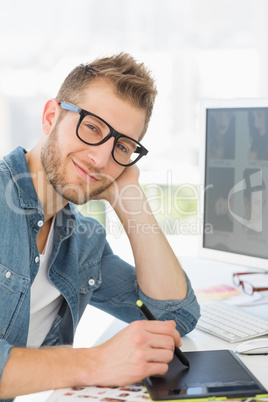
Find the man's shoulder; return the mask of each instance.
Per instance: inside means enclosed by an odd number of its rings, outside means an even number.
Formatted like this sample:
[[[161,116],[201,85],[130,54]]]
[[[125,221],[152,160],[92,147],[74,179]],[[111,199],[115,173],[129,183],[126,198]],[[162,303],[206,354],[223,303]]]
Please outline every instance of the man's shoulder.
[[[3,172],[7,172],[13,174],[26,170],[28,170],[28,167],[25,156],[26,152],[22,147],[17,147],[12,151],[8,154],[3,157],[0,161],[0,171]]]
[[[6,164],[3,159],[0,159],[0,172],[7,173],[9,172],[9,170]]]
[[[5,160],[0,160],[0,186],[4,186],[5,187],[8,183],[11,177],[12,176],[10,171],[8,167],[4,161]]]

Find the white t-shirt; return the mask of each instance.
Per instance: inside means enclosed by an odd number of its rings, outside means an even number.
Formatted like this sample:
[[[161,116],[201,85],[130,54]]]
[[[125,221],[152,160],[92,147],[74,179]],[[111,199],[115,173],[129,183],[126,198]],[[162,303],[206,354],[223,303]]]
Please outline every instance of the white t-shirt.
[[[54,321],[62,303],[63,297],[59,291],[50,281],[48,277],[48,262],[52,250],[54,226],[55,217],[52,222],[50,230],[44,252],[40,256],[40,266],[31,288],[30,320],[29,331],[28,335],[27,346],[34,347],[39,347],[43,342]]]

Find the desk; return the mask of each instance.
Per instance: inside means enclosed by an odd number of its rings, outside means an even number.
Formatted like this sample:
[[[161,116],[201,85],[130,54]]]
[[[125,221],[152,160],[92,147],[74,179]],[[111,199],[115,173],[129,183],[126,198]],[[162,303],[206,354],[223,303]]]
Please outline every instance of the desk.
[[[185,257],[181,260],[183,267],[190,277],[194,289],[222,284],[227,284],[232,285],[232,272],[239,272],[239,267],[233,265],[204,260]],[[192,333],[183,338],[183,345],[182,350],[186,351],[193,350],[229,349],[234,350],[239,343],[231,344],[211,335],[195,329]],[[253,356],[239,355],[239,357],[250,370],[268,391],[268,355],[264,356]],[[261,306],[247,307],[240,307],[240,308],[255,314],[261,318],[268,319],[268,305],[259,305]],[[199,275],[201,271],[203,275]],[[247,270],[242,268],[242,271]]]
[[[195,289],[222,284],[231,284],[232,280],[231,274],[238,271],[238,267],[210,261],[197,259],[197,258],[184,257],[180,259],[183,267],[191,279],[192,284]],[[211,335],[205,333],[196,329],[182,339],[183,345],[181,348],[184,351],[222,349],[226,349],[235,350],[237,344],[231,344]],[[244,363],[262,384],[268,390],[268,356],[250,356],[238,355]],[[110,317],[106,320],[107,326],[103,328],[103,332],[100,336],[97,330],[97,339],[91,338],[89,345],[87,337],[75,343],[77,347],[81,346],[90,346],[101,343],[108,339],[124,327],[126,326],[126,323]],[[41,393],[25,397],[20,397],[16,398],[16,402],[45,402],[51,393],[51,392]],[[96,315],[95,308],[89,307],[79,326],[78,331],[82,334],[87,324],[88,316]],[[267,306],[256,306],[249,309],[262,317],[267,319]]]
[[[189,276],[194,289],[198,289],[221,284],[227,284],[232,285],[232,273],[239,271],[238,267],[217,262],[195,258],[185,257],[180,259],[182,266]],[[236,350],[238,343],[231,344],[216,337],[196,329],[182,339],[183,346],[181,347],[182,351],[223,349]],[[252,356],[240,355],[238,356],[264,386],[268,391],[268,356]],[[98,343],[101,343],[108,339],[125,326],[126,324],[121,321],[114,319],[98,340]],[[257,315],[264,319],[268,318],[268,305],[261,305],[248,308],[239,307]]]

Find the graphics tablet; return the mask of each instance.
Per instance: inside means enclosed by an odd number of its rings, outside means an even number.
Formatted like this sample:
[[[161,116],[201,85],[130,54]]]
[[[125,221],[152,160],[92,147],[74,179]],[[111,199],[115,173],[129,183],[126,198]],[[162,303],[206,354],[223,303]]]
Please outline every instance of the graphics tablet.
[[[190,368],[184,367],[175,355],[170,365],[167,374],[163,376],[152,376],[145,379],[144,383],[150,395],[153,400],[173,400],[194,399],[239,398],[257,396],[267,396],[268,392],[236,355],[233,351],[227,350],[213,350],[209,351],[193,351],[184,353],[190,363]]]

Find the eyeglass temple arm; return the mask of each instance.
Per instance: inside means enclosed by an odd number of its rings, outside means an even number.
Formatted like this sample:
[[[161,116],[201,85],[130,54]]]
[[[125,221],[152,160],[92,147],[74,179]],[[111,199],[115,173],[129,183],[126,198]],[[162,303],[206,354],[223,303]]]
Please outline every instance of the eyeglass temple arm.
[[[147,155],[149,151],[143,146],[140,144],[134,152],[135,153],[141,154],[143,156]]]
[[[58,102],[64,110],[66,110],[75,112],[80,113],[82,109],[76,106],[69,102],[65,101],[60,101]]]
[[[268,289],[268,287],[252,287],[253,291],[267,291]]]

